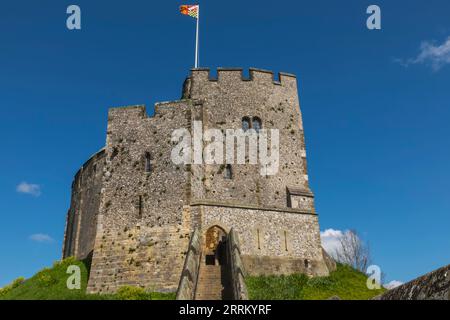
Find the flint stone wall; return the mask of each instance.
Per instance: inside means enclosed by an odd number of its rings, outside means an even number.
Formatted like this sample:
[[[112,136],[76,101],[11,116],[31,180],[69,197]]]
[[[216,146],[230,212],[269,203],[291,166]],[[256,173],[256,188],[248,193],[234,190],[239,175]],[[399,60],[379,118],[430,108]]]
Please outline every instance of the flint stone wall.
[[[228,232],[232,229],[239,235],[241,256],[246,272],[250,275],[304,273],[316,276],[323,276],[329,273],[323,258],[320,242],[320,231],[318,227],[317,215],[304,213],[295,210],[287,211],[278,211],[272,208],[238,208],[231,205],[211,205],[201,205],[202,217],[202,228],[203,232],[215,225],[219,226]]]
[[[375,298],[378,300],[450,300],[450,265],[448,265],[418,278],[388,291],[382,295]]]
[[[309,188],[303,127],[297,90],[297,78],[282,72],[276,80],[272,72],[251,68],[248,79],[243,78],[242,69],[218,69],[217,79],[212,79],[208,69],[193,69],[183,88],[183,96],[181,100],[156,104],[154,116],[148,117],[144,105],[109,109],[106,145],[97,161],[92,161],[83,167],[73,186],[72,202],[67,219],[64,250],[64,256],[74,255],[80,259],[93,252],[91,271],[88,287],[89,292],[113,292],[123,285],[135,285],[158,291],[175,291],[179,283],[189,243],[189,236],[197,226],[205,233],[209,225],[218,224],[228,231],[233,227],[241,239],[242,261],[249,274],[305,272],[312,275],[328,275],[321,253],[318,220],[314,206],[314,196]],[[259,118],[264,129],[280,129],[279,170],[275,176],[261,176],[260,165],[232,165],[233,179],[226,179],[223,164],[208,164],[179,165],[172,163],[171,154],[176,142],[171,141],[173,130],[185,128],[192,133],[193,121],[201,121],[204,129],[241,129],[243,117]],[[151,155],[151,172],[146,172],[146,153]]]

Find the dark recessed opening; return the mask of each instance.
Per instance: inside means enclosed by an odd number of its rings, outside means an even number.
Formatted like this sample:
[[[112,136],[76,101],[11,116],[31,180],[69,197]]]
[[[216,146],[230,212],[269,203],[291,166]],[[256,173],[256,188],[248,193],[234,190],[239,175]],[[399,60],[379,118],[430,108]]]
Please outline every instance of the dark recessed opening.
[[[205,257],[205,261],[206,265],[215,265],[215,255],[206,255]]]

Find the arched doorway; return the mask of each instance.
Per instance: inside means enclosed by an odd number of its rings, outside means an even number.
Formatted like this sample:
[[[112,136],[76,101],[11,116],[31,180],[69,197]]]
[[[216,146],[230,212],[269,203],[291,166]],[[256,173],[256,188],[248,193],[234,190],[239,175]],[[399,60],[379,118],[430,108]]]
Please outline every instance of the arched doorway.
[[[204,234],[204,246],[202,252],[202,261],[199,268],[199,272],[195,294],[195,299],[200,300],[227,300],[232,298],[231,276],[229,270],[230,266],[228,262],[227,245],[227,234],[224,229],[216,225],[209,228]]]
[[[226,258],[226,241],[227,235],[225,231],[221,227],[217,226],[213,226],[207,230],[205,236],[205,251],[204,249],[205,257],[205,265],[227,265]]]

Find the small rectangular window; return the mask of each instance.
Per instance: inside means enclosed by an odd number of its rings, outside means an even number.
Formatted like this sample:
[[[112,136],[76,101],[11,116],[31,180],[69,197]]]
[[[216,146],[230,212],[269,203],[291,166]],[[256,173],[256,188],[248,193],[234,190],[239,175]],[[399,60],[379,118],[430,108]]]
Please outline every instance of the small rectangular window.
[[[152,171],[152,159],[150,153],[146,153],[145,156],[145,172],[147,173],[151,173]]]
[[[253,117],[252,122],[252,128],[258,133],[259,133],[262,127],[262,123],[261,119],[257,117]]]
[[[229,164],[227,164],[225,168],[225,179],[232,179],[233,177],[232,166]]]
[[[258,250],[262,249],[261,248],[260,243],[260,231],[261,230],[257,229],[257,242]]]
[[[138,203],[138,217],[141,218],[142,218],[143,205],[143,201],[142,196],[139,196]]]
[[[284,237],[285,251],[288,251],[288,246],[287,235],[287,231],[284,231]]]

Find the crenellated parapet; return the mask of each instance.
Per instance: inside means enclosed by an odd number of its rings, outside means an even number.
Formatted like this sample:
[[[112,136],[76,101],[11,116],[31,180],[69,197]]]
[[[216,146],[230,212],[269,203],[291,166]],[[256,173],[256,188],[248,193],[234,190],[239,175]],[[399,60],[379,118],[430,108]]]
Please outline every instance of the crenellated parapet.
[[[191,70],[190,76],[186,80],[183,87],[183,98],[193,98],[192,90],[198,89],[198,85],[202,86],[210,84],[221,87],[231,87],[242,86],[242,88],[247,88],[250,86],[262,86],[268,88],[272,86],[290,89],[293,90],[297,90],[297,79],[295,75],[283,72],[279,72],[276,77],[272,71],[254,68],[250,68],[248,72],[248,76],[244,76],[244,68],[217,68],[215,77],[213,76],[211,70],[208,68],[197,68]]]
[[[268,70],[253,68],[249,68],[249,77],[245,77],[243,72],[244,68],[217,68],[217,76],[212,78],[211,73],[209,68],[198,68],[196,69],[191,69],[191,76],[193,79],[213,81],[226,81],[230,80],[235,81],[252,81],[263,82],[267,84],[270,83],[277,85],[282,85],[287,84],[291,82],[296,79],[296,76],[292,74],[281,72],[279,72],[276,80],[273,72]]]

